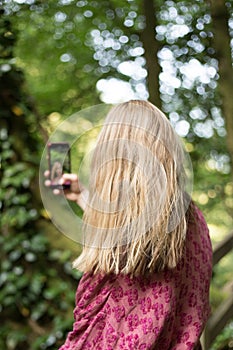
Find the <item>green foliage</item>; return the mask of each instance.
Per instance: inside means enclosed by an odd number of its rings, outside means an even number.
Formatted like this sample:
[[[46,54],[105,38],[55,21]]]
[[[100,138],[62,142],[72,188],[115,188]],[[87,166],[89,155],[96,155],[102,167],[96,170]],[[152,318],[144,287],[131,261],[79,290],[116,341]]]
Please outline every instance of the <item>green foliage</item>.
[[[228,350],[232,349],[233,345],[233,319],[232,321],[227,324],[227,325],[223,330],[217,337],[210,349],[211,350]]]
[[[74,273],[68,263],[71,253],[51,250],[47,237],[36,227],[39,216],[38,210],[32,206],[32,195],[27,187],[34,179],[35,171],[23,161],[11,163],[16,156],[13,146],[13,136],[11,142],[7,135],[5,129],[1,129],[1,147],[3,151],[1,155],[1,187],[0,202],[2,211],[0,228],[2,233],[0,237],[1,257],[0,292],[0,316],[1,348],[10,349],[19,349],[23,348],[32,349],[48,348],[55,349],[64,338],[72,323],[72,307],[74,303],[75,282],[81,277],[78,273]],[[64,314],[69,315],[64,323]]]
[[[15,29],[20,32],[19,40],[16,49],[17,64],[21,66],[25,71],[28,83],[33,94],[36,99],[39,110],[42,115],[57,111],[66,115],[72,114],[81,108],[100,102],[96,90],[96,84],[99,79],[115,77],[128,82],[130,80],[135,89],[138,84],[145,83],[145,76],[136,79],[121,73],[118,67],[120,63],[126,60],[136,61],[140,59],[145,66],[145,60],[140,57],[143,51],[139,54],[135,54],[132,50],[138,47],[142,47],[139,37],[142,26],[143,17],[140,13],[141,5],[139,1],[133,2],[117,1],[80,1],[76,3],[69,1],[63,4],[63,2],[50,0],[45,2],[41,1],[29,6],[26,1],[16,6],[13,0],[8,2],[4,5],[9,15],[17,14],[13,22]],[[31,47],[32,41],[37,43],[32,52]]]
[[[40,213],[41,207],[37,200],[37,165],[39,161],[40,137],[33,132],[32,123],[36,124],[31,112],[32,106],[23,89],[24,80],[22,72],[14,66],[11,60],[12,54],[12,42],[9,38],[15,37],[11,32],[10,23],[3,17],[0,21],[6,24],[5,30],[0,33],[1,54],[0,77],[1,94],[0,111],[1,115],[0,132],[0,170],[0,202],[1,214],[0,229],[1,233],[0,240],[1,257],[0,288],[0,348],[12,350],[17,349],[57,349],[63,342],[67,332],[72,327],[72,311],[74,303],[74,295],[80,275],[72,270],[70,264],[66,263],[71,259],[71,252],[62,250],[62,252],[52,249],[47,237],[39,227],[39,223],[43,220]],[[64,320],[66,314],[68,320]]]

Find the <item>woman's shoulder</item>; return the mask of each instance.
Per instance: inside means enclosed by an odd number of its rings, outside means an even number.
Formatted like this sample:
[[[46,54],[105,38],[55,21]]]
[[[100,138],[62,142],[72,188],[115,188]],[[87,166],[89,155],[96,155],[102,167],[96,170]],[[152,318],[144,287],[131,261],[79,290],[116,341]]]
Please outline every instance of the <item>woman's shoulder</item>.
[[[198,208],[197,204],[192,201],[191,202],[188,211],[187,215],[187,219],[188,227],[193,225],[201,227],[206,230],[209,231],[208,228],[208,226],[203,213],[199,207]]]
[[[202,266],[203,265],[207,264],[210,271],[212,264],[212,245],[209,233],[208,225],[202,212],[198,206],[192,202],[188,219],[187,231],[186,244],[186,255],[193,258],[191,262],[198,260],[200,264],[203,262]]]

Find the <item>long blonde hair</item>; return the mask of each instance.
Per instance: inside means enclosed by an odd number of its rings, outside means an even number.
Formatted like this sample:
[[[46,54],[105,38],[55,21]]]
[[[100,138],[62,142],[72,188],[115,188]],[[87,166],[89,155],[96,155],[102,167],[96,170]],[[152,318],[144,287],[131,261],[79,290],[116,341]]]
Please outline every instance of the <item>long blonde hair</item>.
[[[185,175],[183,166],[184,158],[184,149],[179,139],[165,115],[157,108],[147,101],[133,100],[113,107],[107,117],[100,133],[92,159],[89,189],[89,198],[83,218],[83,230],[84,240],[82,253],[74,263],[74,267],[84,272],[122,273],[134,276],[143,275],[168,268],[174,268],[182,256],[186,233],[186,213],[190,202],[189,198],[185,193]]]

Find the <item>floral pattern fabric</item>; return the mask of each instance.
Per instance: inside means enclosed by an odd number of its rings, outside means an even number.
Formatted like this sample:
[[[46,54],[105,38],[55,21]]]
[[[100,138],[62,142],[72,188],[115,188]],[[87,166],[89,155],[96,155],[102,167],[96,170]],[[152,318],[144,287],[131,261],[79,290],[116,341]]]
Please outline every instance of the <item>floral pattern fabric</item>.
[[[93,275],[89,273],[84,274],[78,286],[76,296],[76,306],[74,310],[74,321],[73,329],[68,335],[64,345],[59,350],[137,350],[182,350],[201,349],[199,339],[210,313],[209,298],[209,288],[212,266],[212,250],[207,225],[200,210],[195,208],[194,215],[188,226],[185,250],[183,257],[175,269],[153,274],[148,278],[131,278],[126,275],[105,275],[101,274]]]

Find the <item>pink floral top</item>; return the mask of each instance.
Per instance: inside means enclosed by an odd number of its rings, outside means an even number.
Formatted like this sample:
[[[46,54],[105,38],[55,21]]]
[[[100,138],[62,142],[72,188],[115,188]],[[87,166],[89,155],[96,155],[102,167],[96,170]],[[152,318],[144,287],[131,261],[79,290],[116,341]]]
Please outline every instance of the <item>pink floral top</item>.
[[[200,210],[195,208],[194,217],[189,224],[187,235],[185,253],[181,261],[175,269],[156,273],[149,278],[135,278],[131,279],[126,275],[105,275],[101,274],[93,275],[89,273],[84,274],[78,286],[76,297],[76,306],[74,310],[74,316],[75,320],[72,331],[68,335],[65,343],[59,350],[110,350],[114,349],[131,350],[137,349],[142,350],[152,349],[161,350],[170,350],[201,349],[199,339],[210,312],[209,299],[209,288],[212,266],[212,250],[207,225]]]

